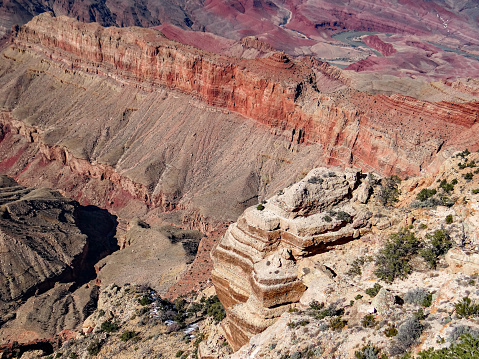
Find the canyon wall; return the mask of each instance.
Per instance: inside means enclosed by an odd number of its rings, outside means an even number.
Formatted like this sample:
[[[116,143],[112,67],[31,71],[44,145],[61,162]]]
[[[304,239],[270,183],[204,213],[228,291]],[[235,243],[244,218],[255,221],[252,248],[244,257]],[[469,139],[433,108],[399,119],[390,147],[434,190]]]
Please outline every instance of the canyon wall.
[[[428,167],[437,152],[450,146],[458,136],[474,127],[479,107],[477,102],[465,103],[433,102],[421,101],[403,96],[375,96],[348,89],[349,79],[335,68],[310,58],[292,59],[282,53],[272,52],[264,58],[249,60],[215,55],[168,40],[155,30],[136,28],[103,28],[96,24],[84,24],[64,17],[54,18],[47,14],[42,14],[20,29],[13,41],[13,46],[21,51],[32,51],[64,64],[66,71],[82,71],[116,80],[126,86],[136,86],[148,91],[156,91],[158,86],[170,88],[192,95],[214,107],[230,110],[264,124],[278,132],[289,131],[293,143],[318,143],[322,147],[326,163],[367,167],[384,173],[415,174]]]

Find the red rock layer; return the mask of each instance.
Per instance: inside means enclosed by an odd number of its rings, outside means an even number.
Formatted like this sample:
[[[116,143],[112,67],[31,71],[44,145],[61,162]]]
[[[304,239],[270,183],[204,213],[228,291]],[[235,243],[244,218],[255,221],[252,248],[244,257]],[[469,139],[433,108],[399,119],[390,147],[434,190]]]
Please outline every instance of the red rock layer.
[[[44,13],[20,29],[14,42],[17,46],[42,52],[52,59],[65,62],[72,68],[105,75],[151,89],[156,85],[167,86],[193,95],[212,105],[229,109],[273,127],[291,130],[293,142],[319,142],[327,152],[326,159],[333,164],[366,166],[385,173],[416,174],[430,163],[430,159],[442,148],[447,147],[448,141],[474,124],[479,108],[479,103],[462,104],[435,103],[413,100],[403,97],[369,96],[365,94],[354,94],[351,100],[347,96],[328,96],[319,92],[323,83],[332,81],[344,87],[344,81],[338,71],[315,60],[294,60],[281,53],[273,53],[267,58],[252,60],[229,58],[208,53],[168,40],[155,30],[135,28],[103,28],[96,24],[83,24],[64,17],[54,18]],[[370,147],[374,154],[388,153],[379,160],[376,155],[365,154],[364,147]],[[382,102],[389,104],[390,113],[384,113]],[[409,131],[413,128],[417,133],[411,143]],[[401,118],[408,118],[408,124],[396,120]],[[479,139],[474,139],[475,146]]]

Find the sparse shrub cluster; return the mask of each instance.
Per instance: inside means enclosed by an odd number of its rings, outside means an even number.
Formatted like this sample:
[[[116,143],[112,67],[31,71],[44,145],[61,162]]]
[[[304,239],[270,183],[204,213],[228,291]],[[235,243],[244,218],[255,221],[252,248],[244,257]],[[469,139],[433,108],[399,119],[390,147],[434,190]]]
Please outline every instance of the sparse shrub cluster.
[[[457,154],[457,157],[460,157],[464,159],[465,158],[470,154],[470,151],[466,148],[465,150]]]
[[[94,340],[88,345],[87,349],[87,353],[91,356],[95,356],[100,352],[101,348],[101,344],[98,340]]]
[[[365,261],[364,257],[358,257],[352,262],[350,268],[347,273],[347,274],[351,276],[360,275],[362,274],[362,266],[364,265]]]
[[[326,308],[324,308],[324,304],[314,301],[310,303],[310,307],[308,311],[308,314],[315,318],[320,320],[325,318],[328,317],[339,317],[344,314],[344,309],[342,308],[337,309],[337,307],[336,303],[333,303]]]
[[[444,178],[440,183],[439,187],[442,188],[442,189],[444,192],[449,194],[450,192],[454,191],[454,185],[457,184],[457,179],[453,179],[449,184]]]
[[[216,295],[210,297],[205,300],[205,304],[206,315],[211,317],[216,321],[214,322],[219,322],[225,318],[226,314],[223,306]]]
[[[117,332],[119,329],[120,328],[118,324],[109,320],[105,321],[101,324],[101,330],[106,333],[108,333]]]
[[[458,343],[454,343],[449,347],[441,349],[436,350],[432,348],[418,353],[418,358],[423,359],[447,359],[445,358],[464,359],[477,358],[478,351],[479,345],[479,335],[475,335],[469,333],[461,335]]]
[[[342,319],[341,315],[339,315],[337,316],[331,317],[329,325],[331,329],[335,331],[339,331],[343,329],[346,326],[347,322]]]
[[[142,304],[140,305],[145,306],[150,304],[154,301],[151,299],[150,299],[148,295],[143,295],[142,297],[138,299],[139,304]]]
[[[389,338],[389,337],[393,337],[397,335],[398,334],[398,330],[394,327],[387,327],[384,332],[385,336]]]
[[[414,256],[418,255],[422,256],[431,268],[436,268],[439,258],[447,253],[452,246],[452,242],[447,231],[441,230],[437,230],[431,235],[426,235],[426,241],[422,241],[416,238],[415,234],[407,229],[404,229],[396,233],[391,234],[388,240],[379,251],[375,259],[376,268],[375,275],[389,284],[397,278],[405,278],[412,272],[412,268],[409,262]]]
[[[449,342],[455,343],[462,335],[466,334],[470,334],[474,337],[479,337],[479,330],[474,329],[468,326],[463,325],[459,325],[454,328],[451,333],[448,339]]]
[[[395,355],[405,353],[417,340],[421,335],[423,331],[424,327],[416,316],[413,316],[408,319],[402,324],[399,326],[398,333],[395,338],[395,344],[391,348],[391,354]]]
[[[355,354],[355,358],[360,359],[387,359],[387,358],[386,354],[380,355],[380,350],[374,346],[369,345],[362,348],[361,351],[356,351]]]
[[[368,314],[364,316],[361,321],[361,325],[366,328],[371,328],[375,327],[377,323],[373,314]]]
[[[331,210],[329,210],[327,215],[322,218],[327,222],[331,222],[332,221],[332,217],[336,217],[337,220],[344,222],[350,223],[352,220],[352,218],[350,214],[344,211],[338,211],[338,212]]]
[[[125,342],[130,340],[137,341],[139,340],[139,333],[134,331],[126,331],[122,333],[120,337],[120,340]]]
[[[431,189],[423,188],[418,194],[416,198],[420,201],[423,202],[428,199],[434,196],[437,192],[437,190],[435,189]]]
[[[418,305],[426,307],[429,307],[432,303],[432,293],[430,293],[427,289],[421,288],[415,288],[410,290],[405,294],[404,300],[406,303]]]

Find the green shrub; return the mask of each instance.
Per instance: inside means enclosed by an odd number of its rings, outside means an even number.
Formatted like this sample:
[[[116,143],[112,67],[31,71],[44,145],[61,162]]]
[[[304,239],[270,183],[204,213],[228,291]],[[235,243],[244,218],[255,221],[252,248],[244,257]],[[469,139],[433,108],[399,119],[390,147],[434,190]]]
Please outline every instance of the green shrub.
[[[335,316],[330,319],[330,323],[329,324],[331,329],[335,331],[339,331],[343,329],[346,326],[347,322],[343,320],[341,316]]]
[[[454,304],[457,317],[460,318],[467,318],[471,316],[475,317],[479,316],[479,304],[473,303],[469,297],[463,297],[462,300]]]
[[[323,319],[327,317],[340,316],[345,313],[343,308],[337,309],[335,303],[332,303],[328,308],[324,308],[324,305],[314,301],[310,303],[310,309],[308,314],[312,316],[317,319]]]
[[[473,189],[472,192],[474,194],[479,194],[479,188],[477,189]]]
[[[363,296],[359,294],[355,296],[355,300],[358,300],[363,298]]]
[[[479,337],[479,330],[471,328],[471,327],[463,325],[460,325],[455,327],[449,336],[448,341],[452,343],[453,343],[457,342],[460,337],[465,334],[470,334],[474,337]]]
[[[447,215],[445,220],[446,222],[446,224],[452,224],[454,221],[452,214],[448,214],[450,215]]]
[[[382,187],[380,192],[379,197],[380,202],[384,205],[391,205],[398,201],[398,197],[400,193],[399,188],[398,190],[398,185],[401,181],[398,176],[393,175],[391,177],[381,180]]]
[[[142,297],[138,299],[138,301],[140,305],[144,306],[148,305],[152,303],[152,300],[148,297],[150,296],[145,295],[143,296]]]
[[[455,177],[451,182],[452,185],[456,185],[458,182],[458,181]]]
[[[429,189],[425,188],[421,190],[417,196],[417,199],[422,202],[423,202],[433,196],[437,193],[436,189]]]
[[[377,323],[373,314],[367,314],[362,318],[361,323],[363,327],[371,328],[375,327]]]
[[[328,223],[332,221],[332,219],[329,215],[325,215],[323,218],[324,221]]]
[[[262,204],[258,204],[256,208],[257,208],[257,210],[261,211],[265,209],[264,205]]]
[[[463,176],[465,180],[469,182],[470,181],[472,180],[474,176],[473,173],[469,172],[463,175]]]
[[[118,331],[120,327],[115,323],[109,320],[107,320],[101,324],[101,330],[106,333],[118,332],[116,331]]]
[[[417,318],[420,322],[420,320],[424,320],[426,317],[425,312],[424,314],[424,310],[423,308],[419,308],[417,311],[413,312],[413,317]]]
[[[316,301],[311,301],[309,305],[311,310],[319,311],[320,310],[324,308],[324,304],[322,303],[320,303]]]
[[[398,334],[398,330],[394,327],[387,327],[384,332],[385,336],[389,338],[389,337],[393,337],[397,335]]]
[[[454,185],[451,181],[451,183],[448,183],[444,178],[441,182],[439,187],[443,189],[444,192],[449,193],[453,191],[454,189]],[[455,180],[456,182],[457,184],[457,180]]]
[[[367,294],[371,297],[375,297],[379,292],[382,287],[380,284],[376,283],[373,287],[366,289],[366,294]]]
[[[211,317],[216,321],[214,322],[219,322],[223,320],[226,316],[226,314],[223,306],[216,295],[209,297],[206,301],[205,305],[206,311],[206,315]]]
[[[101,344],[99,341],[95,340],[88,345],[87,350],[87,351],[90,356],[95,356],[100,352],[101,348]]]
[[[185,351],[180,350],[178,351],[177,352],[175,356],[178,358],[182,356],[184,352]]]
[[[385,244],[379,251],[375,259],[376,268],[375,273],[377,277],[388,283],[392,282],[397,278],[404,278],[411,273],[412,269],[408,261],[417,254],[421,246],[421,241],[416,238],[414,234],[407,229],[404,230],[391,234],[388,241]]]
[[[341,221],[343,222],[347,222],[348,223],[352,222],[352,218],[350,214],[346,212],[342,211],[340,211],[336,214],[336,218]]]
[[[452,246],[452,242],[448,233],[449,232],[442,230],[436,230],[433,235],[427,235],[426,237],[429,241],[425,246],[420,252],[420,255],[424,258],[431,268],[436,268],[439,257],[445,255],[449,250]]]
[[[120,337],[120,340],[125,342],[130,340],[132,339],[137,340],[138,338],[138,334],[140,333],[133,331],[124,331]]]
[[[457,156],[463,158],[467,157],[470,153],[470,151],[466,148],[464,151],[460,152]]]
[[[422,223],[421,223],[419,227],[419,229],[423,230],[428,228],[426,224]]]

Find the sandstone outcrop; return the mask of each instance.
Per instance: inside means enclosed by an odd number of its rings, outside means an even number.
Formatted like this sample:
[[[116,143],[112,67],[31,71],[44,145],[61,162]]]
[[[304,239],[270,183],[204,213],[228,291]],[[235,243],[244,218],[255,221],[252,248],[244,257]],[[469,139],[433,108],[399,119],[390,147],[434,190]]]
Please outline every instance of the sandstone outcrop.
[[[325,168],[313,169],[302,181],[292,185],[258,206],[248,208],[236,223],[232,224],[219,244],[212,253],[214,268],[212,276],[219,298],[226,308],[228,316],[224,325],[227,338],[235,351],[249,340],[251,336],[262,331],[274,322],[279,315],[300,299],[309,284],[307,276],[308,271],[303,272],[301,262],[309,256],[327,251],[339,244],[343,244],[371,231],[371,220],[372,214],[364,203],[368,201],[366,186],[370,186],[367,179],[362,179],[360,171],[352,170],[341,171]]]

